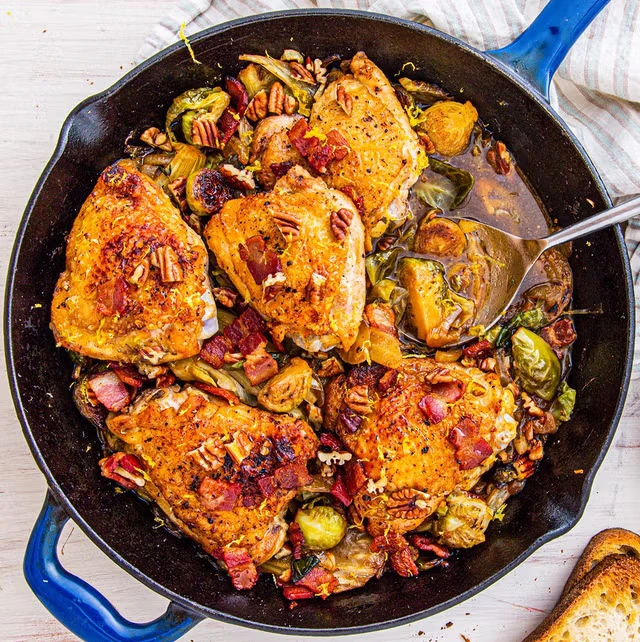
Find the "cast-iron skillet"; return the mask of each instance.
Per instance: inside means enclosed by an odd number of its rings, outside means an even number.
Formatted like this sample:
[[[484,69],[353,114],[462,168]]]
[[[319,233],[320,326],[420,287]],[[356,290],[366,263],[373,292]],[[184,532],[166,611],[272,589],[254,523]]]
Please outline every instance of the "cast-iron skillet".
[[[63,350],[56,349],[49,327],[49,307],[56,278],[63,268],[66,236],[78,211],[104,167],[121,157],[124,138],[135,127],[161,125],[172,97],[189,88],[216,83],[225,74],[239,71],[238,54],[268,50],[276,56],[289,46],[320,57],[339,52],[345,58],[362,49],[392,78],[410,60],[417,76],[437,82],[455,96],[471,100],[493,133],[511,149],[549,212],[563,227],[610,204],[604,187],[585,153],[545,100],[550,78],[570,45],[608,0],[552,0],[533,26],[512,45],[489,56],[450,37],[420,25],[393,18],[351,11],[293,11],[238,20],[205,31],[191,39],[200,65],[194,64],[182,44],[175,45],[138,67],[109,90],[80,104],[65,122],[58,146],[29,201],[16,241],[9,274],[6,303],[6,350],[14,402],[33,455],[48,480],[50,492],[29,544],[25,564],[26,577],[37,596],[61,622],[85,640],[174,640],[205,616],[272,631],[303,634],[354,633],[398,625],[437,612],[471,596],[507,573],[545,542],[571,529],[584,509],[595,473],[606,452],[623,408],[631,364],[633,312],[630,270],[620,229],[611,229],[575,243],[571,262],[575,278],[575,308],[603,308],[603,314],[575,317],[578,334],[570,383],[579,392],[575,415],[548,444],[542,465],[521,494],[509,501],[504,521],[491,523],[485,544],[459,553],[449,568],[406,580],[390,573],[358,590],[322,600],[310,600],[291,611],[268,576],[251,591],[239,593],[187,539],[179,539],[155,526],[151,510],[130,493],[116,495],[112,483],[100,476],[97,464],[100,448],[93,428],[77,414],[69,393],[71,363]],[[138,579],[172,601],[168,613],[152,623],[137,625],[127,622],[92,588],[60,567],[54,545],[69,515],[106,554]]]

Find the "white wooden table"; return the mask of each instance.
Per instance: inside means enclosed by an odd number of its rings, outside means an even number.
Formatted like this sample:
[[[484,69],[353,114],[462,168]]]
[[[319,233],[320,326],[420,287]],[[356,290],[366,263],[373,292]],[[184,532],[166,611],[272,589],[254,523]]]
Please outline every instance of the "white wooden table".
[[[2,285],[15,231],[30,193],[55,144],[62,121],[73,106],[85,97],[106,88],[132,67],[138,47],[155,22],[172,7],[174,0],[3,0],[0,4],[0,265]],[[552,608],[577,556],[594,533],[606,527],[621,526],[640,532],[640,381],[637,373],[626,410],[614,442],[599,473],[583,519],[569,534],[544,546],[517,569],[478,596],[438,616],[400,628],[361,636],[368,642],[419,638],[443,642],[462,641],[462,633],[473,642],[519,642]],[[25,544],[45,494],[45,481],[32,459],[15,418],[4,374],[0,390],[0,525],[0,640],[10,642],[41,640],[62,642],[77,639],[52,618],[30,591],[23,578],[21,567]],[[114,564],[71,524],[62,538],[62,559],[66,567],[98,588],[130,619],[144,621],[154,618],[166,608],[166,600],[148,590]],[[275,640],[276,636],[207,620],[184,637],[195,642],[233,640],[239,642]]]

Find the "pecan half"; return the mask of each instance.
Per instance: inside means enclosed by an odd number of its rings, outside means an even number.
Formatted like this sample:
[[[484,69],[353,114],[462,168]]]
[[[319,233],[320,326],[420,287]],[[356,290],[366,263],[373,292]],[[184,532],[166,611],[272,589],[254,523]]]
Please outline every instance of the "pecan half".
[[[183,278],[183,270],[179,262],[178,256],[171,246],[159,246],[155,251],[151,253],[151,264],[160,269],[161,276],[161,280],[166,283],[182,282]]]
[[[297,110],[299,105],[297,100],[294,96],[285,95],[283,107],[285,114],[290,115],[294,114]]]
[[[388,236],[388,235],[380,238],[377,243],[376,248],[377,251],[385,251],[391,248],[397,240],[397,238],[393,236]]]
[[[234,462],[238,465],[251,453],[252,443],[250,437],[242,431],[236,431],[233,436],[233,441],[224,445],[226,451]]]
[[[238,292],[230,288],[226,287],[217,287],[212,289],[213,294],[217,302],[224,306],[228,308],[232,308],[235,304],[236,300],[238,296]]]
[[[356,413],[363,416],[371,413],[372,405],[369,396],[368,387],[365,385],[359,385],[350,387],[345,398],[345,402],[347,406]]]
[[[226,453],[225,446],[219,438],[209,438],[198,447],[188,453],[194,461],[207,471],[215,471],[223,466]]]
[[[497,174],[505,175],[509,174],[511,167],[511,158],[510,154],[507,150],[505,144],[499,141],[496,141],[494,146],[489,150],[487,152],[486,158],[488,162]]]
[[[266,90],[260,90],[249,103],[245,115],[249,120],[256,121],[263,119],[267,115],[268,101],[268,96]]]
[[[144,131],[140,136],[140,140],[154,147],[167,151],[172,151],[173,148],[171,142],[165,132],[160,131],[157,127],[151,127]]]
[[[284,109],[284,102],[285,96],[284,89],[281,83],[277,81],[275,81],[270,89],[268,101],[268,112],[277,114],[278,115],[282,114]]]
[[[331,212],[330,219],[331,228],[338,241],[342,241],[346,238],[347,231],[353,219],[353,212],[345,208],[342,208],[336,212]]]
[[[218,147],[220,142],[220,135],[216,123],[210,118],[202,117],[193,119],[191,136],[193,143],[196,145],[210,147]]]
[[[272,217],[274,222],[287,241],[295,241],[299,239],[300,235],[300,220],[295,215],[284,212],[280,212]]]
[[[315,85],[316,81],[314,77],[310,71],[302,64],[296,61],[290,61],[289,65],[293,76]]]
[[[317,58],[313,62],[312,68],[317,84],[321,85],[326,84],[327,80],[327,70],[323,63],[323,61]]]
[[[323,362],[317,371],[317,375],[321,377],[330,377],[344,372],[344,369],[340,361],[335,357],[331,357]]]
[[[325,286],[327,279],[327,275],[326,270],[322,269],[322,271],[314,271],[312,274],[306,289],[306,299],[313,305],[319,305],[324,295]]]
[[[351,95],[346,91],[342,85],[339,85],[337,90],[336,99],[338,103],[345,113],[349,116],[351,115],[353,108],[353,99]]]
[[[494,372],[497,364],[496,359],[492,357],[488,357],[481,360],[478,365],[479,369],[485,372]]]
[[[250,190],[255,189],[256,185],[252,172],[245,170],[241,170],[230,164],[224,164],[218,167],[218,170],[230,187],[241,190]]]
[[[172,196],[182,211],[186,210],[187,206],[186,193],[186,189],[187,177],[181,176],[169,183],[168,188]]]
[[[436,149],[434,144],[431,140],[427,133],[422,131],[417,132],[418,137],[424,148],[427,154],[431,154],[435,153]]]
[[[536,405],[532,398],[524,391],[520,394],[523,401],[523,408],[532,416],[536,417],[540,417],[544,416],[544,411]]]
[[[406,488],[392,492],[387,502],[387,511],[391,517],[403,519],[415,519],[427,517],[429,510],[427,501],[431,496],[415,489]]]
[[[145,257],[135,268],[132,273],[127,280],[131,284],[141,286],[145,283],[149,274],[150,268],[150,262],[148,257]]]

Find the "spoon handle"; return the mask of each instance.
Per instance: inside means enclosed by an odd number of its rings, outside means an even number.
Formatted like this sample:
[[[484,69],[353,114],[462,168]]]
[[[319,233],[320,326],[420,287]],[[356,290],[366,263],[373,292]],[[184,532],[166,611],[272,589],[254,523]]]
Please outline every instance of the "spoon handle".
[[[603,211],[597,214],[580,221],[553,234],[548,236],[544,240],[546,249],[573,240],[616,224],[624,222],[637,215],[640,215],[640,197],[636,197],[625,202],[615,207]]]

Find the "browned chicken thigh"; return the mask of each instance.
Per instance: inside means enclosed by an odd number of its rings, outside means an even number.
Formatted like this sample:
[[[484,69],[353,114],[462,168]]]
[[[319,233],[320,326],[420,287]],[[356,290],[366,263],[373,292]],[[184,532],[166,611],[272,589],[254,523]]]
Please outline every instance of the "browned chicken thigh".
[[[429,358],[407,358],[397,370],[390,370],[378,365],[359,366],[331,380],[326,390],[325,425],[339,436],[363,467],[365,482],[354,496],[354,510],[359,519],[366,521],[369,532],[376,537],[391,530],[401,534],[416,528],[433,513],[453,490],[470,490],[482,474],[494,463],[495,455],[506,447],[515,436],[516,423],[512,416],[515,406],[512,391],[502,388],[498,375],[464,367],[457,363],[440,364]]]
[[[314,102],[309,125],[325,134],[336,129],[347,141],[350,151],[343,159],[331,161],[324,176],[329,186],[340,189],[353,188],[364,201],[364,224],[369,237],[374,238],[382,235],[390,222],[404,220],[409,190],[422,172],[420,160],[421,143],[410,125],[408,117],[397,98],[393,88],[383,72],[361,52],[353,56],[348,74],[329,84],[323,94]]]
[[[312,481],[307,469],[307,461],[315,456],[318,443],[313,430],[303,421],[286,414],[275,414],[211,396],[193,386],[186,386],[181,392],[178,388],[146,390],[125,413],[108,416],[107,427],[124,445],[121,450],[137,458],[140,471],[128,476],[122,452],[101,461],[103,474],[119,481],[118,475],[123,475],[139,487],[143,493],[153,499],[177,526],[200,544],[206,552],[226,562],[237,589],[247,578],[247,573],[257,577],[254,566],[267,560],[282,547],[288,527],[281,516],[298,488]],[[246,561],[243,574],[236,573],[236,561]]]
[[[183,220],[162,189],[152,180],[138,171],[132,161],[123,161],[105,169],[77,217],[68,240],[65,271],[60,275],[53,298],[51,326],[58,345],[93,358],[123,362],[156,364],[191,356],[199,352],[201,341],[217,331],[216,309],[209,283],[207,250],[201,239]]]
[[[365,302],[364,229],[353,202],[340,191],[331,189],[319,178],[314,178],[303,168],[295,166],[275,184],[273,191],[228,201],[217,216],[213,216],[203,233],[218,262],[247,302],[265,317],[275,339],[280,342],[287,335],[298,345],[312,352],[325,351],[337,346],[347,349],[355,342]]]

